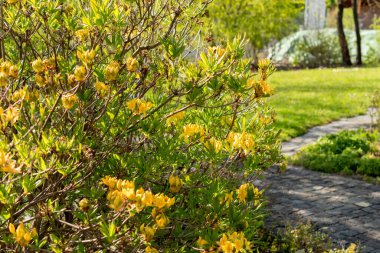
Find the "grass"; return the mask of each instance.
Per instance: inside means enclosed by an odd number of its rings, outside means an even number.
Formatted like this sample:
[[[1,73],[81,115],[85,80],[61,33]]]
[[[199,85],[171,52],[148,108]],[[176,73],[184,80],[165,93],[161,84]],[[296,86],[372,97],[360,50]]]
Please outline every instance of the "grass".
[[[270,80],[275,90],[275,94],[269,100],[270,105],[276,110],[277,118],[276,127],[282,130],[281,137],[284,141],[303,134],[310,128],[317,125],[325,124],[344,117],[350,117],[366,113],[375,90],[380,90],[380,67],[370,67],[372,68],[330,69],[296,70],[297,71],[280,71],[274,74]]]

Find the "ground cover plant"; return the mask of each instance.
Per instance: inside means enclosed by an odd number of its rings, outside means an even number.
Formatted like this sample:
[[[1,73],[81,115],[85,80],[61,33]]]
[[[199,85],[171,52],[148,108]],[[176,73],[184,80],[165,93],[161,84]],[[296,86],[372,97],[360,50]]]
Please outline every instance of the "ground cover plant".
[[[269,104],[276,109],[276,127],[282,131],[281,138],[285,140],[304,134],[310,128],[317,125],[322,125],[341,118],[354,116],[366,113],[370,105],[374,90],[378,89],[380,76],[380,68],[350,68],[302,70],[290,71],[278,71],[272,77],[271,82],[274,90],[274,94],[270,99]]]
[[[291,160],[293,164],[319,171],[336,173],[338,172],[351,175],[353,174],[357,174],[374,177],[380,177],[380,133],[376,131],[371,132],[361,129],[356,131],[343,131],[337,134],[331,134],[318,140],[318,142],[310,145],[300,150]]]
[[[260,229],[263,223],[262,192],[244,179],[248,176],[260,171],[281,160],[278,134],[273,128],[273,113],[265,104],[264,98],[272,94],[268,79],[275,69],[269,60],[260,60],[257,73],[250,71],[250,60],[243,58],[245,43],[240,38],[215,47],[195,41],[198,47],[194,48],[192,38],[199,32],[209,2],[193,0],[160,1],[148,0],[141,1],[93,0],[89,1],[9,0],[1,5],[3,16],[2,22],[0,79],[0,249],[7,252],[250,252],[260,245]]]

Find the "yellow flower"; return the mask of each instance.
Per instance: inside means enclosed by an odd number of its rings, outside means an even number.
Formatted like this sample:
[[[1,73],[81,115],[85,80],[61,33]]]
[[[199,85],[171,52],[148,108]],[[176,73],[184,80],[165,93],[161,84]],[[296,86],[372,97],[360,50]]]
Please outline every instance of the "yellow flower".
[[[4,86],[8,85],[8,78],[6,74],[7,73],[1,72],[0,73],[0,87],[6,87]]]
[[[12,106],[11,106],[6,110],[5,117],[5,123],[11,122],[10,123],[12,124],[10,125],[14,125],[18,119],[19,117],[19,113],[18,109]]]
[[[146,246],[145,252],[148,253],[158,253],[158,250],[152,247],[148,246],[147,248]]]
[[[156,194],[153,203],[153,205],[158,208],[161,209],[166,207],[167,208],[173,205],[175,201],[175,198],[170,198],[160,193],[161,194]]]
[[[82,52],[81,51],[77,51],[77,55],[79,59],[83,62],[84,65],[88,66],[92,64],[95,57],[95,51],[93,49]]]
[[[88,210],[89,202],[87,198],[83,198],[79,203],[79,206],[81,210],[85,212],[86,211]]]
[[[134,58],[133,57],[129,57],[127,60],[126,64],[127,70],[131,72],[135,72],[139,66],[139,62]]]
[[[15,227],[12,223],[10,223],[9,228],[9,230],[14,237],[16,241],[20,246],[24,247],[28,246],[33,237],[35,237],[37,236],[37,232],[35,228],[34,228],[30,231],[29,231],[25,228],[23,223],[21,222],[17,228],[16,230]]]
[[[240,203],[246,203],[246,201],[248,194],[248,190],[250,186],[250,184],[248,183],[241,185],[237,191],[238,198]]]
[[[185,115],[185,111],[180,111],[182,112],[179,112],[175,114],[174,114],[167,118],[166,124],[169,125],[173,123],[174,124],[176,124],[176,122],[181,120],[183,119]]]
[[[10,154],[6,154],[3,150],[0,150],[0,169],[1,171],[13,174],[20,174],[21,172],[21,167],[23,166],[16,167],[16,165],[15,161],[11,159],[11,155]]]
[[[141,199],[142,204],[145,206],[152,206],[153,204],[154,199],[154,195],[149,191],[145,191],[142,196]]]
[[[182,184],[181,179],[177,176],[170,175],[169,178],[170,191],[173,193],[178,193],[180,190],[182,186]]]
[[[43,61],[39,58],[37,59],[32,62],[32,66],[33,70],[37,73],[41,73],[45,71],[45,65]]]
[[[35,80],[37,84],[39,87],[43,87],[44,86],[46,82],[45,83],[45,78],[39,74],[36,74],[35,76]]]
[[[76,66],[75,71],[74,69],[74,74],[76,81],[83,82],[86,78],[86,74],[87,72],[85,67],[83,66]]]
[[[202,247],[203,246],[209,244],[206,240],[201,237],[199,237],[197,241],[197,244]]]
[[[158,227],[162,229],[163,228],[165,228],[170,221],[168,217],[164,216],[166,215],[162,213],[163,214],[158,214],[155,218],[156,223]]]
[[[82,42],[84,42],[90,35],[90,29],[79,29],[81,30],[77,30],[75,33],[75,36]]]
[[[120,65],[117,61],[113,61],[107,65],[104,72],[105,77],[108,81],[112,81],[116,80],[118,74],[120,69]]]
[[[62,103],[64,108],[69,110],[73,108],[74,106],[78,101],[77,95],[75,94],[70,94],[66,96],[63,96],[62,99]]]
[[[74,74],[70,74],[69,76],[68,74],[67,81],[68,79],[68,84],[72,87],[73,87],[76,81],[75,75]]]
[[[233,199],[233,192],[229,193],[226,193],[225,195],[224,202],[228,208],[230,204]]]
[[[10,67],[9,72],[9,76],[16,79],[18,76],[18,67],[13,65],[13,66]]]
[[[1,63],[0,68],[0,72],[4,72],[8,77],[10,70],[10,69],[12,66],[12,64],[10,62],[6,61],[5,61]]]
[[[223,253],[232,253],[234,248],[233,243],[230,241],[228,239],[226,234],[223,234],[222,237],[219,242],[220,249],[221,249]]]
[[[252,134],[249,134],[245,132],[241,133],[242,134],[238,133],[230,132],[227,138],[227,142],[229,143],[231,148],[236,150],[241,149],[247,154],[251,151],[253,150],[255,142],[254,143],[254,138]]]
[[[209,150],[213,150],[215,153],[219,153],[222,147],[222,141],[216,139],[216,138],[213,137],[207,141],[205,145]]]
[[[141,232],[143,237],[146,242],[148,242],[152,240],[156,232],[156,229],[152,227],[148,226],[145,226],[145,224],[142,224],[140,227],[140,232]]]
[[[191,138],[197,135],[199,136],[201,141],[203,141],[204,137],[205,131],[203,127],[196,124],[188,124],[183,127],[183,134],[181,135],[184,139],[187,144],[190,140],[190,138]]]
[[[138,115],[141,114],[145,114],[149,109],[153,107],[153,104],[140,99],[133,99],[129,101],[126,104],[129,110],[131,110],[134,114]]]
[[[103,82],[96,82],[95,84],[95,88],[100,97],[105,97],[108,93],[110,89],[109,86],[108,86]]]
[[[110,202],[109,207],[115,210],[115,211],[119,211],[123,207],[125,200],[123,195],[121,191],[115,190],[114,191],[110,191],[107,195],[107,198],[109,201]]]

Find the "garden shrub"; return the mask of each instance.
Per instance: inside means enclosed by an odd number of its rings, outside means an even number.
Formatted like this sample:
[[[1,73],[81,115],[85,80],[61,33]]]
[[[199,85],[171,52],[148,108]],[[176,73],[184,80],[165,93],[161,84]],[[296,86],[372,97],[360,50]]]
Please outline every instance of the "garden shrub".
[[[331,134],[322,138],[316,143],[308,146],[300,150],[291,160],[292,164],[303,166],[314,170],[328,172],[341,172],[344,174],[352,174],[356,173],[375,177],[380,175],[380,158],[379,153],[380,133],[376,131],[372,132],[361,129],[356,131],[343,131],[337,134]]]
[[[293,62],[295,66],[304,68],[331,67],[339,65],[341,60],[340,57],[341,57],[340,53],[339,44],[338,40],[336,36],[332,34],[328,34],[320,32],[316,32],[313,36],[306,37],[295,45],[294,50],[294,57]]]
[[[272,95],[268,79],[275,69],[268,60],[260,60],[258,73],[250,72],[250,61],[244,58],[244,43],[239,38],[220,46],[209,47],[191,39],[199,30],[209,1],[187,0],[172,1],[138,0],[133,1],[101,0],[82,1],[8,0],[2,6],[4,31],[0,45],[1,58],[0,81],[1,102],[0,107],[0,249],[5,252],[156,252],[197,252],[201,251],[242,252],[254,250],[259,239],[258,229],[263,225],[262,191],[245,180],[246,176],[263,170],[281,160],[278,135],[273,129],[273,113],[265,104],[264,97]],[[186,57],[190,53],[195,57]]]

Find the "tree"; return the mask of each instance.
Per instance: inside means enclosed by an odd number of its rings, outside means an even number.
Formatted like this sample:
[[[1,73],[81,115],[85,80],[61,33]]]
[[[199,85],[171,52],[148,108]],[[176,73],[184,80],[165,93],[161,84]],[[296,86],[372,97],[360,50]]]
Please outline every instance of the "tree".
[[[253,53],[256,53],[266,47],[270,42],[280,39],[294,31],[298,28],[297,19],[299,17],[304,6],[304,0],[280,0],[276,1],[258,0],[238,0],[234,1],[228,0],[216,0],[209,6],[209,11],[211,30],[214,39],[218,42],[233,38],[239,34],[244,34],[249,41]]]
[[[353,15],[355,26],[356,39],[357,49],[357,53],[356,64],[358,65],[362,65],[362,58],[361,41],[360,28],[358,10],[358,2],[357,0],[353,0]]]
[[[347,66],[351,66],[352,64],[350,56],[350,54],[347,41],[344,30],[343,18],[344,12],[344,8],[345,8],[343,0],[338,0],[338,6],[337,25],[337,29],[341,51],[343,64]]]

